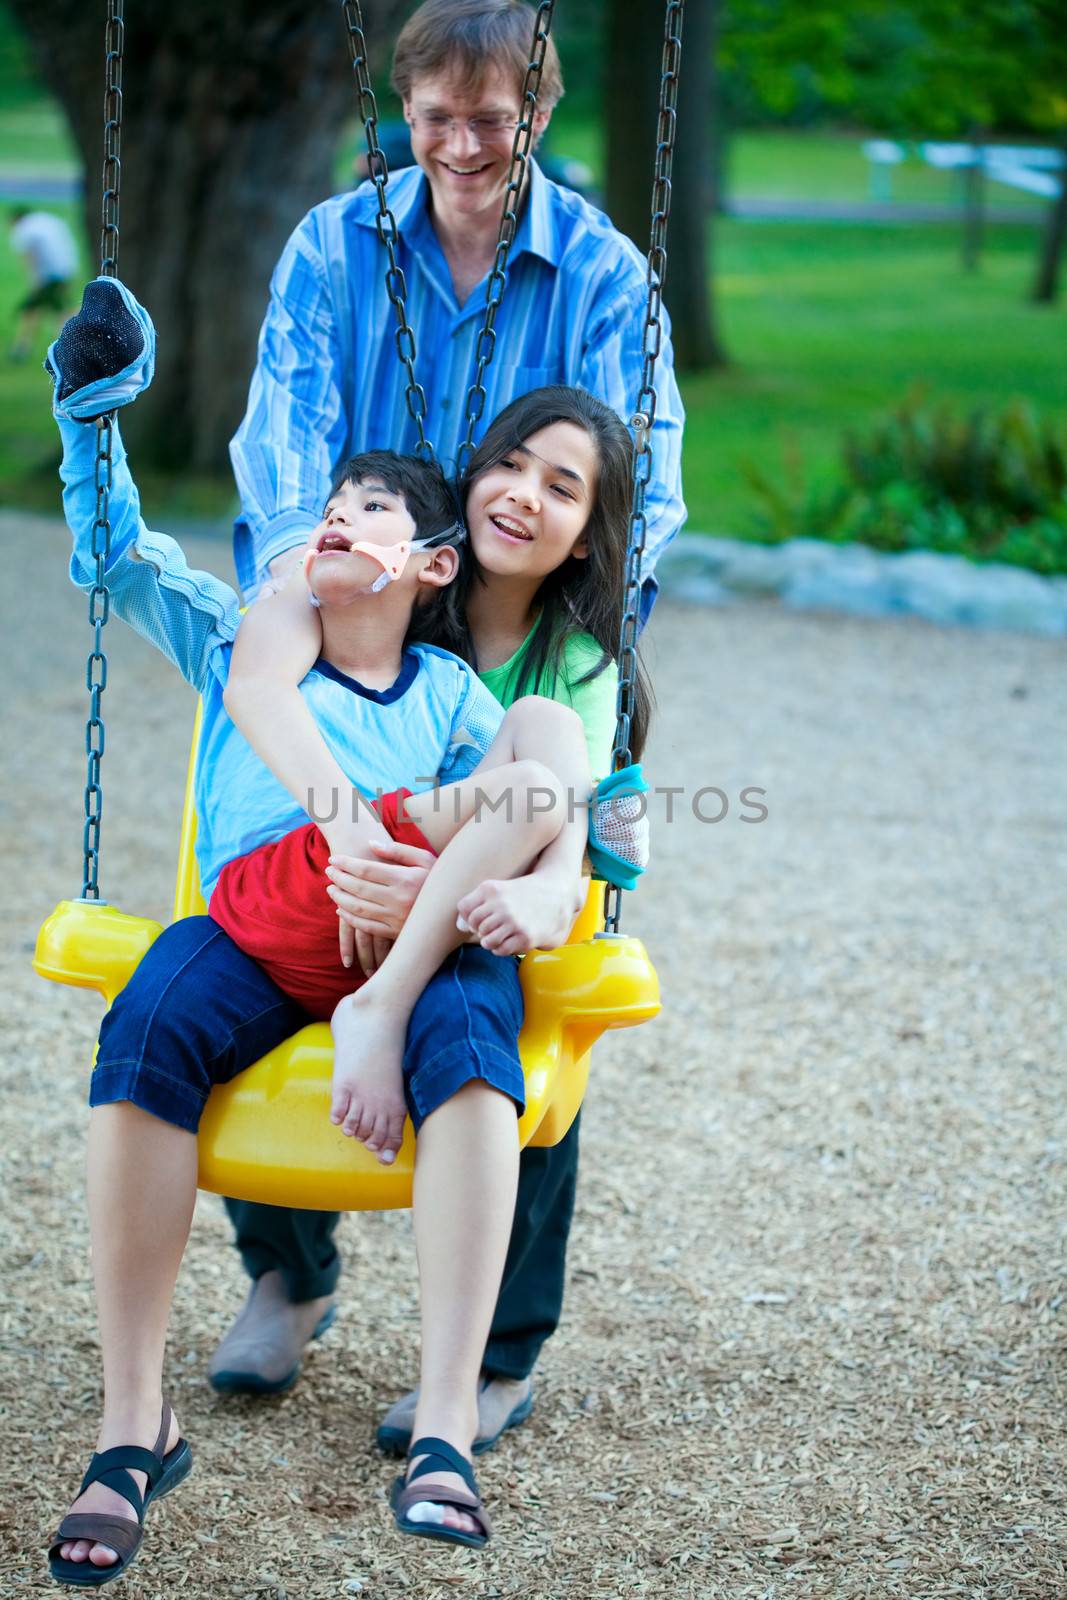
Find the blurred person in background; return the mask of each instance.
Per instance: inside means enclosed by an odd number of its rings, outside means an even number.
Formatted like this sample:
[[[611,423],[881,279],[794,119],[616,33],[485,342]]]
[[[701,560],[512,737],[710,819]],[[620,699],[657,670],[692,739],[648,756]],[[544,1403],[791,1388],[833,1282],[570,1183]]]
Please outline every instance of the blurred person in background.
[[[49,314],[49,341],[53,338],[74,305],[70,284],[78,272],[77,249],[73,235],[67,223],[55,214],[20,206],[10,212],[10,236],[13,247],[23,260],[30,278],[30,291],[18,306],[16,324],[8,358],[14,362],[26,360],[32,351],[43,316]]]

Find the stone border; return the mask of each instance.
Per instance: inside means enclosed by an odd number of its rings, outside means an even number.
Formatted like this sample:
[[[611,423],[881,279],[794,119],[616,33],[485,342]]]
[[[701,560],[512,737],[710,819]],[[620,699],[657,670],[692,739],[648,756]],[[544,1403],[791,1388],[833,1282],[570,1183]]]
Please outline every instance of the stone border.
[[[926,552],[887,555],[860,544],[838,545],[810,538],[795,538],[773,546],[700,534],[681,534],[661,556],[655,570],[664,594],[673,599],[719,606],[741,598],[777,598],[790,607],[841,611],[861,615],[913,614],[934,622],[1055,636],[1067,635],[1067,577],[1046,578],[1013,566],[995,563],[978,565],[962,557]]]

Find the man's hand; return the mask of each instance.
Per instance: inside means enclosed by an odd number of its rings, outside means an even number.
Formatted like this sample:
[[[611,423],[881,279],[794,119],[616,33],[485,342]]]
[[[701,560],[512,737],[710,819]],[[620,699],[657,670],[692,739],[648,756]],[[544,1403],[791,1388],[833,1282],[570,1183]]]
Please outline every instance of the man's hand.
[[[308,547],[306,542],[292,546],[276,557],[268,564],[268,576],[264,579],[254,597],[258,600],[280,593],[302,561]],[[308,529],[308,538],[313,530]]]
[[[338,910],[342,922],[356,934],[391,943],[399,933],[436,858],[433,852],[393,840],[375,841],[368,843],[375,859],[367,859],[339,853],[331,856],[326,872],[330,883],[327,891]]]

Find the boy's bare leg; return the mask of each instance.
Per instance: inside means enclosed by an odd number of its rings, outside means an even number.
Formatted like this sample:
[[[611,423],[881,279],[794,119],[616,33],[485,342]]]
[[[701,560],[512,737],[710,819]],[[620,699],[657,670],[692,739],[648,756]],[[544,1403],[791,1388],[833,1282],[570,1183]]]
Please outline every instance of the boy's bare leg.
[[[93,1266],[104,1373],[104,1412],[96,1447],[98,1452],[123,1444],[152,1448],[159,1432],[162,1406],[162,1365],[172,1294],[190,1226],[196,1194],[197,1144],[195,1136],[125,1102],[93,1108],[89,1126],[88,1190]],[[71,1510],[134,1517],[132,1506],[121,1496],[97,1482],[75,1501]],[[62,1557],[99,1566],[113,1565],[118,1556],[110,1547],[81,1540],[63,1546]],[[164,1450],[172,1450],[181,1435],[175,1418]],[[146,1475],[132,1473],[143,1494]]]
[[[459,902],[459,914],[484,947],[499,955],[514,955],[536,947],[555,948],[566,942],[571,927],[585,900],[582,866],[588,837],[588,803],[593,788],[582,722],[571,709],[540,697],[524,697],[511,705],[492,745],[469,779],[436,792],[410,797],[404,809],[439,850],[434,828],[455,826],[454,791],[467,790],[504,763],[532,760],[551,768],[562,789],[566,805],[563,823],[530,872],[510,877],[494,877],[490,872]]]
[[[469,1458],[478,1426],[477,1385],[504,1267],[514,1211],[518,1173],[517,1117],[513,1101],[487,1084],[472,1081],[436,1110],[422,1124],[417,1143],[414,1189],[414,1220],[420,1284],[422,1336],[420,1390],[412,1437],[442,1437]],[[464,1513],[431,1504],[413,1508],[411,1516],[472,1532],[478,1531],[476,1523]],[[434,1479],[464,1489],[458,1475],[435,1472]]]
[[[520,762],[453,787],[462,802],[471,804],[473,814],[454,832],[429,873],[386,962],[361,989],[338,1004],[332,1019],[335,1053],[331,1121],[359,1139],[387,1165],[400,1147],[405,1110],[402,1087],[402,1060],[408,1020],[418,996],[446,957],[466,937],[457,927],[457,904],[487,876],[503,879],[526,871],[557,835],[566,815],[566,800],[553,773],[533,762]],[[486,803],[475,818],[473,810],[479,792]],[[449,825],[440,818],[442,839]]]

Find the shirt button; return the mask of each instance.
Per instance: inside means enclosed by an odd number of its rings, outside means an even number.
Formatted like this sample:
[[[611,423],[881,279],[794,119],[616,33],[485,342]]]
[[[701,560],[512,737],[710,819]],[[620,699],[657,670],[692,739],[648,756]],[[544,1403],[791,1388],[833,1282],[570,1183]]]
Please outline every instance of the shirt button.
[[[446,410],[450,409],[452,403],[450,397],[444,397],[441,402],[442,409]]]

